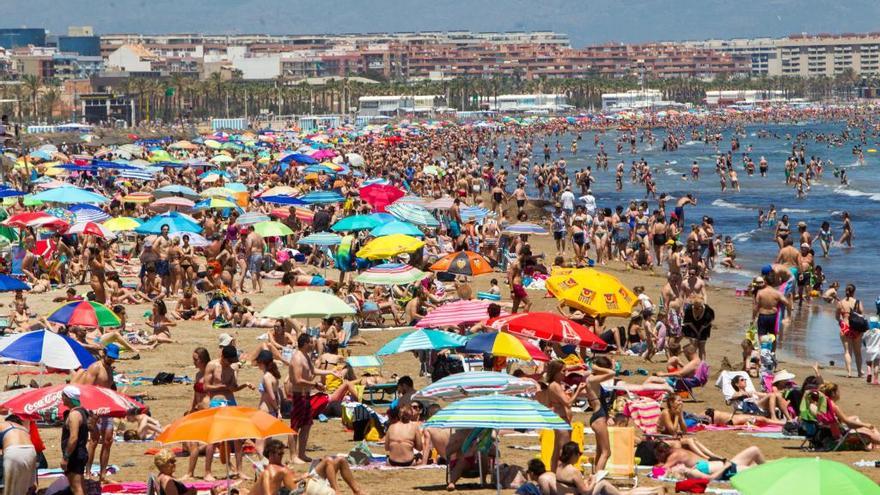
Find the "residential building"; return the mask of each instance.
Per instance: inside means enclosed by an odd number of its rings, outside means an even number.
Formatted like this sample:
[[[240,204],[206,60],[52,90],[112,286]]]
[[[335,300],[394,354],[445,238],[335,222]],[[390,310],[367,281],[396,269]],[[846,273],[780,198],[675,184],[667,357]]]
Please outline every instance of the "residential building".
[[[73,53],[84,56],[101,57],[101,41],[99,36],[58,36],[57,47],[60,52]]]
[[[148,72],[153,70],[153,63],[158,62],[160,58],[140,44],[127,44],[119,47],[107,56],[107,67],[128,72]]]
[[[880,75],[880,33],[855,34],[847,33],[838,35],[823,34],[815,35],[792,35],[777,42],[781,63],[781,75],[788,76],[814,77],[819,76],[834,77],[849,70],[858,75]]]

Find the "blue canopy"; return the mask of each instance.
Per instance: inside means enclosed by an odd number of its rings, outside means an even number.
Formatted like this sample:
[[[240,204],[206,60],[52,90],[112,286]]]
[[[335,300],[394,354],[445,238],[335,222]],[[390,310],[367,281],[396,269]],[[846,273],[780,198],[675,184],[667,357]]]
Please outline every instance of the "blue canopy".
[[[312,157],[304,154],[298,153],[293,153],[282,158],[279,162],[284,163],[288,163],[292,161],[295,161],[301,164],[310,165],[317,164],[320,162]]]
[[[134,231],[140,234],[160,234],[162,226],[168,225],[170,233],[177,232],[186,232],[199,233],[202,231],[202,227],[188,217],[177,212],[172,211],[149,219]]]
[[[289,196],[277,195],[275,196],[265,196],[258,198],[263,202],[276,204],[287,205],[301,205],[308,204],[300,198]]]
[[[335,203],[343,201],[344,197],[338,193],[333,191],[312,191],[301,197],[300,199],[306,203],[311,204],[318,204]]]
[[[27,284],[20,280],[4,274],[0,274],[0,292],[4,292],[20,290],[29,290],[32,288]]]
[[[111,201],[108,198],[100,194],[75,187],[69,186],[65,186],[44,191],[34,195],[31,197],[35,200],[46,202],[67,203],[103,203]]]

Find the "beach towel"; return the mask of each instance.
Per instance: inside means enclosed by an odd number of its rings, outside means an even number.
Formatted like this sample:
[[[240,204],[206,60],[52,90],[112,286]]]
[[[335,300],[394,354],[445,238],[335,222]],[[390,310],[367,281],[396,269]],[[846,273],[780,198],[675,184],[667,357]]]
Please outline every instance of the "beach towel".
[[[657,434],[657,427],[661,413],[661,407],[658,401],[645,397],[639,397],[629,401],[624,407],[624,414],[628,416],[633,420],[634,424],[646,434]]]
[[[782,425],[749,426],[749,425],[738,426],[722,425],[711,425],[699,424],[688,428],[689,433],[701,431],[744,431],[770,433],[782,433]]]

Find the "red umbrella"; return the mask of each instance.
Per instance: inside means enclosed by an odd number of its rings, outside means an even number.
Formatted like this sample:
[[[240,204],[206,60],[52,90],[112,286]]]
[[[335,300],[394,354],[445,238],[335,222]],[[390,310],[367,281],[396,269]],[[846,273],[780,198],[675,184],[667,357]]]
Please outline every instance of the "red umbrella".
[[[62,390],[69,384],[60,384],[54,386],[34,389],[13,398],[1,404],[0,408],[5,409],[25,419],[45,419],[52,420],[62,418],[67,408],[61,401]],[[130,411],[145,412],[147,407],[127,396],[107,388],[90,385],[72,385],[80,389],[82,407],[99,416],[123,417]]]
[[[530,312],[498,317],[486,322],[495,329],[507,331],[512,334],[524,337],[575,345],[600,350],[606,348],[606,343],[586,327],[569,319],[553,313],[541,312]]]
[[[374,208],[374,211],[381,212],[385,212],[385,207],[404,196],[405,192],[398,188],[390,185],[374,183],[360,189],[359,193],[362,198]]]
[[[63,229],[69,226],[66,222],[56,217],[43,212],[24,212],[12,216],[1,223],[10,227],[21,228],[44,227],[48,228]]]

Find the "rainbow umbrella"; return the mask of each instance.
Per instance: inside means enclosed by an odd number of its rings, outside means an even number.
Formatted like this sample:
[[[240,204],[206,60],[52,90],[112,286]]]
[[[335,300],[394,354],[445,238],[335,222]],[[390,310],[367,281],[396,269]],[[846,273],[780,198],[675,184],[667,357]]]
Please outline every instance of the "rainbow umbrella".
[[[462,350],[463,353],[478,354],[489,354],[500,357],[505,357],[529,361],[533,360],[540,361],[549,361],[549,357],[534,345],[526,342],[510,334],[499,332],[490,332],[486,333],[479,333],[472,336]]]
[[[121,320],[113,311],[103,304],[91,301],[73,301],[63,305],[49,315],[48,320],[57,323],[67,326],[102,327],[113,327],[121,325]]]

